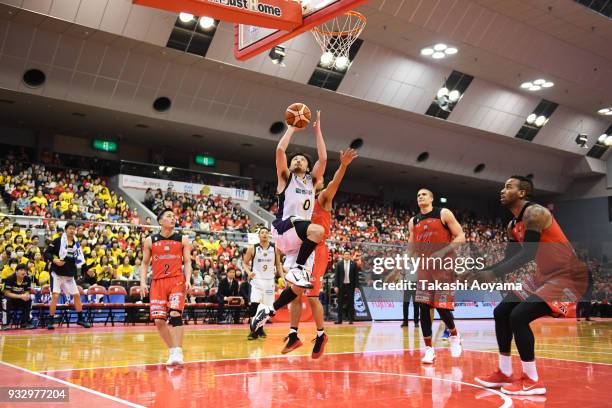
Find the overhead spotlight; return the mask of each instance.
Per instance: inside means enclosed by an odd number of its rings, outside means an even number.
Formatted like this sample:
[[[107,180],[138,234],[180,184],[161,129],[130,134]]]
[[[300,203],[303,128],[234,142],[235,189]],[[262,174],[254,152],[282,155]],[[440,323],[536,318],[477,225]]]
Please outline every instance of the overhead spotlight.
[[[420,50],[421,55],[426,56],[431,56],[434,52],[435,51],[431,48],[427,47],[428,48],[424,48]]]
[[[268,56],[274,64],[278,64],[284,67],[285,65],[283,62],[286,54],[284,46],[277,45],[271,49]]]
[[[330,51],[323,53],[320,59],[320,64],[327,67],[331,66],[334,60],[334,56]]]
[[[168,173],[172,172],[173,168],[171,167],[167,167],[166,169],[166,173],[167,171]]]
[[[461,93],[457,90],[453,90],[449,91],[449,89],[444,86],[437,91],[435,101],[439,107],[441,109],[448,112],[451,112],[451,108],[461,97]]]
[[[588,135],[584,134],[580,133],[582,134],[578,134],[575,140],[576,144],[580,147],[583,148],[588,149],[588,144],[587,146],[588,140]]]
[[[550,81],[540,78],[533,81],[529,81],[523,82],[520,86],[522,89],[526,89],[530,91],[538,91],[542,89],[543,88],[549,88],[555,85],[554,84],[554,83]]]
[[[529,124],[534,124],[537,118],[537,116],[534,112],[527,117],[526,122]]]
[[[607,134],[603,134],[599,136],[598,141],[599,144],[605,144],[606,140],[608,137],[608,135]]]
[[[205,30],[207,30],[215,26],[215,21],[213,18],[205,16],[202,17],[200,17],[199,22],[201,28]]]
[[[439,98],[441,98],[449,95],[449,90],[445,87],[443,87],[439,89],[436,95]]]
[[[444,203],[443,204],[447,203],[447,198],[443,197],[440,197],[440,203]]]
[[[461,97],[461,93],[457,90],[454,90],[450,92],[448,96],[450,101],[454,103],[458,101]]]
[[[434,45],[434,47],[433,47],[435,51],[445,51],[443,50],[447,49],[447,45],[442,43],[437,43],[439,44]]]
[[[448,56],[450,56],[458,53],[458,48],[453,46],[448,45],[443,43],[439,43],[428,47],[422,48],[420,52],[422,56],[426,56],[430,57],[434,59],[442,59]]]
[[[159,168],[157,168],[161,171],[164,171],[165,170],[165,166],[159,166]]]
[[[536,118],[534,123],[535,123],[536,126],[541,127],[547,122],[547,118],[545,116],[541,115]]]
[[[184,23],[188,23],[194,20],[194,15],[189,13],[181,12],[179,15],[179,20]]]
[[[612,107],[606,107],[608,108],[603,108],[599,110],[598,109],[598,114],[603,115],[612,115]]]
[[[607,137],[604,144],[608,147],[612,146],[612,135],[611,135]]]
[[[336,58],[334,65],[337,69],[341,70],[345,70],[349,65],[350,62],[348,57],[344,56],[338,56],[340,57]]]

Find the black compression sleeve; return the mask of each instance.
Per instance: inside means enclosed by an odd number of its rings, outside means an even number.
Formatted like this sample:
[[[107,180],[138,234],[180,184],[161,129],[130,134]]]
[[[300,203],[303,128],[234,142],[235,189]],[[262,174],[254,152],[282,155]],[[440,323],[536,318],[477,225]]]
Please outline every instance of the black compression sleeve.
[[[506,259],[492,268],[493,273],[498,277],[502,277],[506,274],[517,269],[535,258],[537,251],[541,233],[538,231],[528,229],[525,231],[524,242],[521,249],[516,254],[511,257]]]

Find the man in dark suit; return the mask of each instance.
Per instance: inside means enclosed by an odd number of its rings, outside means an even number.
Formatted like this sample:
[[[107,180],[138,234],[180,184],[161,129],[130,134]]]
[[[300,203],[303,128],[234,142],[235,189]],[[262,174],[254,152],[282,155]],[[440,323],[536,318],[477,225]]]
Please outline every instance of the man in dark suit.
[[[354,292],[359,283],[358,280],[358,267],[356,263],[351,260],[351,255],[349,251],[344,251],[342,260],[336,264],[335,271],[335,292],[338,296],[338,315],[336,324],[342,324],[342,319],[343,309],[346,304],[347,307],[349,324],[353,324],[354,316]]]
[[[217,319],[220,324],[223,320],[226,303],[229,297],[239,296],[239,286],[238,282],[235,278],[236,268],[230,265],[227,270],[226,274],[227,274],[226,278],[222,279],[219,285],[217,293],[218,311]],[[236,309],[233,314],[234,322],[238,323],[239,310]]]

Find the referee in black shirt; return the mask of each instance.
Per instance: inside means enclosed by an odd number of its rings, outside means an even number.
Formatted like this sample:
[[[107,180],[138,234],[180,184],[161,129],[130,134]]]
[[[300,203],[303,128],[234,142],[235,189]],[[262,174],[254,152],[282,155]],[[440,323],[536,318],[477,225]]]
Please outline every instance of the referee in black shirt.
[[[8,330],[10,322],[9,320],[12,313],[16,311],[21,311],[20,326],[23,329],[34,329],[30,322],[31,302],[30,292],[31,286],[31,280],[27,273],[28,269],[26,264],[21,264],[16,267],[16,272],[9,276],[4,282],[4,286],[3,293],[5,298],[3,300],[5,312],[2,317],[2,330]]]

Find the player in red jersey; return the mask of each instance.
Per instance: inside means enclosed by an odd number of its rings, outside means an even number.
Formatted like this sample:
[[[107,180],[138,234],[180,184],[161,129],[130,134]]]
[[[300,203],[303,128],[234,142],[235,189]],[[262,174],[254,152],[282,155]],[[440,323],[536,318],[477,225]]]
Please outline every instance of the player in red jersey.
[[[537,395],[546,393],[546,388],[536,369],[535,358],[535,337],[529,325],[533,321],[544,316],[562,317],[568,314],[571,304],[577,302],[582,296],[588,287],[588,274],[586,266],[577,257],[571,245],[549,210],[530,201],[534,188],[531,180],[521,176],[513,176],[506,181],[501,193],[500,201],[514,216],[508,227],[510,242],[507,247],[505,259],[476,273],[471,273],[467,278],[481,282],[493,281],[533,260],[537,267],[535,275],[523,284],[522,290],[510,292],[494,310],[496,333],[499,351],[499,369],[488,376],[476,377],[475,381],[484,386],[492,388],[501,387],[501,392],[512,395]],[[512,379],[511,344],[513,337],[521,358],[523,375],[519,378]]]
[[[322,180],[314,187],[318,191],[312,216],[312,222],[324,227],[324,237],[314,250],[314,265],[310,282],[313,287],[304,291],[309,301],[317,329],[317,336],[314,341],[314,345],[311,356],[314,360],[321,357],[328,339],[324,331],[324,311],[319,299],[323,277],[327,269],[329,258],[329,252],[326,242],[330,235],[332,203],[349,164],[357,157],[356,151],[352,149],[340,152],[340,165],[333,178],[325,188]],[[286,338],[287,342],[281,354],[285,354],[303,345],[297,334],[302,309],[301,296],[291,302],[291,324],[290,333]]]
[[[460,224],[450,210],[433,206],[434,197],[432,191],[425,189],[420,189],[417,194],[417,202],[420,209],[419,213],[410,219],[409,224],[411,250],[414,255],[430,260],[419,268],[415,301],[420,304],[421,329],[426,347],[424,356],[421,361],[430,365],[435,359],[435,351],[432,345],[432,316],[431,309],[435,308],[451,334],[449,339],[450,343],[451,355],[458,358],[461,354],[461,340],[454,323],[454,318],[452,312],[454,308],[454,291],[432,290],[423,287],[423,283],[451,283],[454,279],[454,270],[434,261],[441,261],[455,256],[454,251],[455,247],[465,241],[465,235]]]
[[[191,245],[188,237],[173,231],[177,220],[171,208],[165,208],[158,216],[158,221],[161,227],[161,232],[146,238],[143,247],[143,259],[140,272],[141,280],[140,286],[141,296],[145,296],[147,289],[146,281],[149,263],[151,265],[153,274],[150,293],[150,318],[154,321],[160,336],[169,349],[169,357],[166,365],[183,365],[182,343],[183,339],[182,313],[184,308],[186,292],[189,288],[192,271],[191,262]]]

